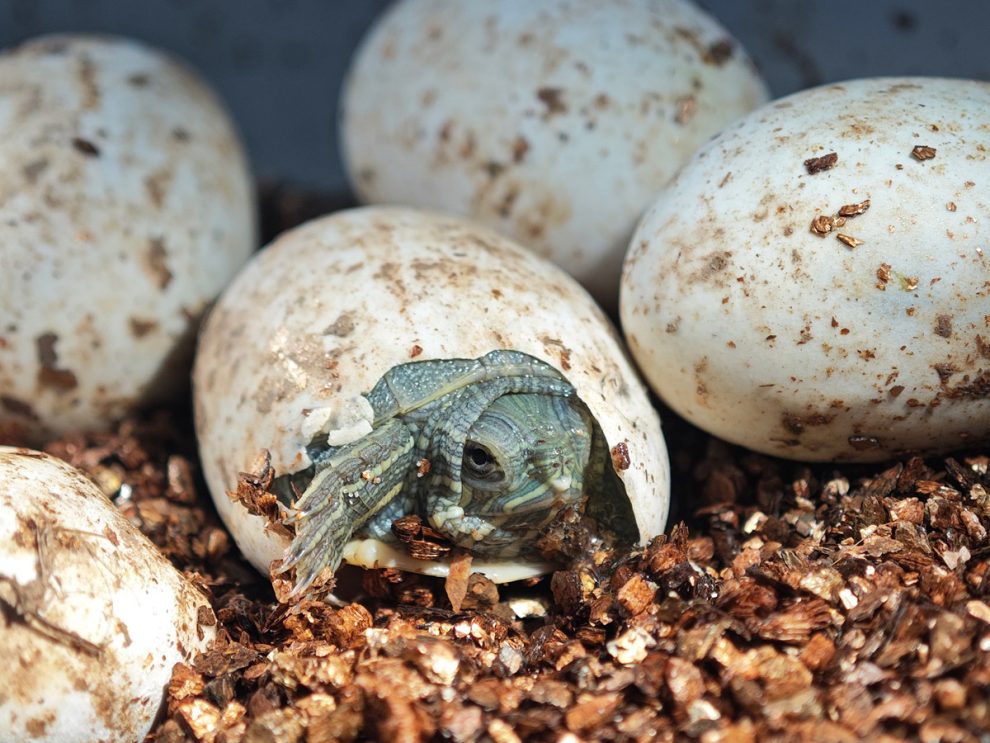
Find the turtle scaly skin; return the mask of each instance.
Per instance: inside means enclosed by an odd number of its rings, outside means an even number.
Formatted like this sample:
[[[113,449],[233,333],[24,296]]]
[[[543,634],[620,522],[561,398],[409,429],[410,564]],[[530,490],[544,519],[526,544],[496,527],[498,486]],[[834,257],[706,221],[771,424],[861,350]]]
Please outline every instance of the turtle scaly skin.
[[[344,546],[354,535],[390,540],[392,522],[403,515],[418,514],[458,546],[482,555],[510,557],[525,551],[538,533],[566,506],[580,504],[586,488],[601,479],[604,468],[602,443],[596,423],[569,383],[554,367],[521,352],[498,350],[474,360],[458,359],[413,362],[391,368],[366,396],[374,412],[371,432],[355,442],[337,447],[317,444],[310,449],[312,478],[297,502],[287,509],[287,520],[296,530],[281,570],[296,569],[295,596],[303,592],[324,569],[337,570]]]

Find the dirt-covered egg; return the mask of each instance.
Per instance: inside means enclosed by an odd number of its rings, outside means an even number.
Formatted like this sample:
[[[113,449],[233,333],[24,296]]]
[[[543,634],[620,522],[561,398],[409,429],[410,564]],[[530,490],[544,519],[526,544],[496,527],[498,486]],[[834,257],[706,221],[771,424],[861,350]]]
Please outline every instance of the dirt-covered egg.
[[[244,153],[228,115],[202,81],[176,60],[135,42],[116,38],[65,35],[39,38],[0,54],[0,409],[0,440],[36,440],[65,429],[102,427],[140,405],[169,396],[185,381],[199,315],[252,252],[256,238],[253,188]]]
[[[414,559],[393,536],[392,525],[400,516],[415,515],[455,545],[472,551],[474,568],[500,583],[549,571],[550,565],[532,554],[540,529],[566,505],[586,505],[586,512],[631,542],[643,541],[662,531],[668,510],[669,467],[658,418],[611,325],[586,292],[560,269],[493,232],[464,220],[396,207],[369,207],[336,213],[287,232],[256,257],[223,294],[204,325],[194,371],[196,426],[205,476],[220,513],[247,558],[266,573],[272,560],[286,558],[295,566],[298,586],[339,561],[446,575],[447,563]],[[285,528],[231,498],[241,472],[252,472],[260,452],[269,451],[273,490],[281,500],[281,516],[295,531],[292,541]]]
[[[757,110],[717,137],[688,163],[644,217],[632,241],[622,277],[621,318],[631,350],[657,393],[676,411],[699,426],[727,440],[773,455],[812,460],[880,460],[908,450],[931,452],[973,444],[990,436],[990,206],[986,190],[990,179],[990,83],[930,78],[858,79],[801,92]]]
[[[462,2],[447,0],[401,0],[373,28],[355,56],[341,101],[342,149],[350,179],[364,202],[405,204],[471,216],[553,260],[581,282],[606,306],[615,306],[622,257],[638,218],[659,190],[698,147],[729,122],[766,101],[766,89],[740,45],[715,21],[687,0],[631,0],[604,3],[593,0]]]
[[[205,650],[215,635],[216,620],[207,601],[107,499],[91,481],[61,460],[32,450],[0,447],[0,601],[5,619],[0,631],[0,652],[6,663],[0,682],[0,740],[63,743],[102,741],[128,743],[143,739],[155,719],[174,666]]]

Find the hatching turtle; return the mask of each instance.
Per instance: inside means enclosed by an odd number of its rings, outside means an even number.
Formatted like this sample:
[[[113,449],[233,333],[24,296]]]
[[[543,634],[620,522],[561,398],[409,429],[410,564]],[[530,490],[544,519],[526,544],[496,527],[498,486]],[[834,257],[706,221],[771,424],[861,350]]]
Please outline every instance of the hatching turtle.
[[[218,511],[245,557],[265,575],[293,555],[296,576],[324,561],[335,563],[327,536],[307,541],[317,531],[324,491],[312,484],[334,457],[346,460],[352,444],[384,440],[375,427],[392,419],[415,432],[414,445],[426,429],[384,396],[440,408],[443,391],[476,390],[502,376],[536,379],[539,390],[568,391],[555,396],[592,428],[586,465],[563,498],[576,498],[597,521],[641,544],[662,532],[669,503],[669,467],[660,421],[614,329],[587,293],[555,266],[497,234],[461,219],[398,207],[375,206],[337,212],[294,229],[257,254],[216,303],[200,335],[194,378],[196,428],[204,475]],[[325,478],[367,471],[371,484],[351,483],[351,493],[388,495],[373,480],[401,472],[404,492],[388,502],[396,514],[406,507],[429,525],[435,504],[429,497],[441,466],[460,477],[461,499],[468,499],[461,449],[444,464],[424,445],[411,455],[388,443],[388,451],[404,458],[404,469],[381,459],[358,470],[337,465]],[[452,563],[436,557],[417,539],[409,550],[385,530],[386,514],[345,513],[342,523],[354,533],[343,549],[344,562],[368,568],[394,568],[444,577]],[[498,583],[534,577],[554,570],[553,560],[527,542],[542,520],[531,514],[505,546],[453,530],[458,544],[473,544],[471,569]],[[284,513],[238,494],[240,473],[256,473],[264,451]],[[471,436],[505,419],[517,420],[513,398],[540,392],[498,394],[467,425]],[[435,449],[460,408],[453,405],[437,419]],[[465,513],[492,520],[473,489]],[[520,364],[500,364],[513,353]],[[457,399],[470,400],[475,392],[464,392]],[[594,468],[604,460],[604,477]]]
[[[308,448],[312,466],[275,484],[284,495],[305,484],[302,495],[285,510],[296,531],[281,570],[296,569],[295,594],[304,591],[324,568],[337,569],[342,559],[344,546],[354,534],[388,541],[394,520],[416,513],[454,544],[482,555],[512,557],[531,549],[539,533],[565,506],[582,505],[586,492],[619,488],[614,476],[607,479],[609,451],[600,429],[570,383],[554,367],[524,353],[497,349],[475,360],[449,359],[412,362],[391,368],[366,396],[374,412],[371,432],[350,444],[332,447],[317,438]],[[592,511],[632,542],[637,536],[627,498],[595,498],[595,504],[608,503],[612,512],[593,506]]]

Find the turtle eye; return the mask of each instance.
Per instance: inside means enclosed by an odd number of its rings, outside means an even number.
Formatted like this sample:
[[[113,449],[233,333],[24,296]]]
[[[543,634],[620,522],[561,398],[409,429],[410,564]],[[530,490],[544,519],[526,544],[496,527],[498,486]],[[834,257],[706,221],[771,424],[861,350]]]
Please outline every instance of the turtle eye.
[[[468,453],[468,455],[471,460],[472,465],[477,468],[482,468],[491,463],[492,460],[488,452],[479,447],[473,447]]]
[[[496,482],[504,479],[504,474],[498,462],[488,449],[474,442],[468,442],[464,451],[463,466],[466,476],[476,479],[492,482]]]

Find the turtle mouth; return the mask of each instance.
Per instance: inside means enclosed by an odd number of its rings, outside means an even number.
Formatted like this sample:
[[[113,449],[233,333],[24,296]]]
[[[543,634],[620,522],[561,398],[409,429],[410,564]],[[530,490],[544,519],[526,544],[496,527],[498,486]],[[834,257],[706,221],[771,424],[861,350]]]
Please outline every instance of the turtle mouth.
[[[548,502],[543,499],[533,503],[525,503],[511,509],[489,507],[482,510],[461,511],[461,518],[471,518],[483,520],[491,524],[500,525],[506,522],[518,522],[523,517],[537,514],[540,518],[527,520],[528,524],[544,523],[552,519],[564,508],[575,503],[574,493],[570,493],[571,497],[566,497],[566,493],[558,495]]]

